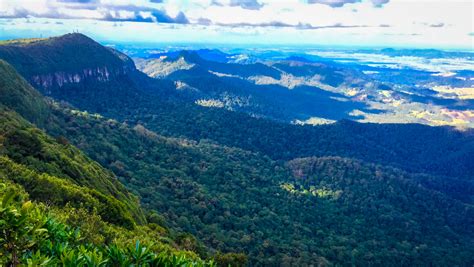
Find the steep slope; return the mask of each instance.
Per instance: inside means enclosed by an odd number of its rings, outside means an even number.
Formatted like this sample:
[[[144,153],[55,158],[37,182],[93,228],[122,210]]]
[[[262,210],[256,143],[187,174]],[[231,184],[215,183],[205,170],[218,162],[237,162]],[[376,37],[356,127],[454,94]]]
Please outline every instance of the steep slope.
[[[87,157],[80,151],[61,139],[56,140],[48,136],[18,115],[13,110],[26,117],[44,124],[51,114],[48,105],[40,94],[18,75],[15,70],[4,61],[0,61],[0,68],[2,72],[0,76],[0,82],[2,94],[0,98],[0,128],[2,154],[7,156],[15,162],[25,165],[39,173],[47,173],[51,175],[67,179],[77,185],[93,188],[102,194],[111,196],[119,201],[122,206],[116,215],[118,220],[120,216],[129,217],[127,224],[133,225],[132,215],[140,223],[144,222],[144,216],[138,205],[137,199],[129,193],[117,180],[112,173],[104,169],[98,164]]]
[[[147,219],[144,212],[138,202],[138,198],[125,189],[113,173],[88,157],[80,150],[70,144],[64,136],[58,135],[54,139],[23,118],[19,113],[29,115],[39,124],[53,132],[66,126],[66,122],[76,125],[74,120],[76,116],[85,118],[87,113],[58,113],[60,109],[58,103],[48,102],[33,88],[7,63],[0,61],[0,66],[5,72],[0,73],[0,84],[8,86],[2,87],[2,96],[0,103],[0,191],[4,189],[3,185],[16,188],[20,191],[24,190],[34,202],[47,204],[47,210],[38,204],[40,208],[33,216],[43,213],[41,218],[46,218],[51,212],[56,214],[50,220],[59,220],[83,230],[83,236],[78,240],[52,240],[56,245],[67,247],[41,248],[41,253],[48,252],[36,260],[51,260],[50,264],[62,262],[65,256],[58,255],[56,249],[62,249],[70,252],[74,259],[70,259],[73,266],[81,263],[91,252],[110,261],[119,260],[117,254],[111,255],[107,254],[111,248],[122,254],[121,259],[134,263],[132,244],[136,241],[144,242],[149,248],[138,245],[137,249],[148,255],[146,259],[167,262],[173,266],[184,264],[204,264],[212,267],[212,263],[203,262],[199,257],[206,258],[212,257],[220,264],[230,263],[240,265],[247,260],[243,254],[221,254],[213,250],[212,254],[193,236],[166,228],[164,218],[154,212],[147,211]],[[11,249],[2,247],[0,262],[7,264],[12,258],[4,258],[4,255],[14,254]],[[45,229],[49,232],[49,237],[59,235],[65,226],[58,225],[59,229]],[[22,251],[24,258],[19,261],[34,260],[39,254],[31,259],[28,251]],[[37,107],[43,108],[47,117],[42,117]],[[74,246],[68,246],[60,242],[74,242]],[[78,236],[78,229],[71,228],[71,232]],[[91,138],[100,138],[99,134],[87,135]],[[88,245],[87,251],[79,246]],[[13,234],[20,230],[9,229]],[[88,132],[87,128],[82,128],[81,132]],[[30,239],[40,238],[31,235]],[[87,121],[81,125],[87,127]],[[68,127],[62,130],[72,129]]]
[[[78,103],[87,104],[80,109],[92,110],[92,108],[104,112],[113,107],[123,105],[133,107],[130,103],[126,103],[126,99],[134,99],[147,100],[138,95],[151,89],[162,96],[170,93],[169,87],[174,89],[173,82],[156,81],[149,83],[146,75],[136,70],[133,62],[130,58],[118,51],[103,46],[82,34],[74,33],[52,38],[20,42],[12,42],[0,45],[0,58],[8,62],[32,85],[44,95],[49,96],[57,100],[63,100],[74,104]],[[161,90],[153,90],[158,86]],[[109,98],[112,94],[115,98]]]
[[[23,165],[14,163],[0,155],[0,212],[2,237],[0,251],[0,264],[6,266],[117,266],[140,265],[163,266],[214,266],[213,262],[206,262],[191,252],[176,249],[176,244],[169,239],[165,230],[159,226],[151,224],[132,228],[125,228],[116,221],[110,221],[110,217],[105,216],[103,209],[111,211],[115,206],[104,196],[98,198],[99,194],[92,189],[71,184],[64,180],[44,174],[39,174]],[[111,214],[116,220],[125,214],[121,213]],[[31,193],[26,194],[25,189]]]
[[[28,120],[37,123],[44,121],[48,115],[48,108],[41,95],[38,91],[30,89],[30,85],[16,72],[14,68],[4,61],[0,59],[0,71],[1,75],[0,80],[0,103],[6,106],[12,107],[14,106],[15,110]]]
[[[128,192],[117,180],[113,174],[103,168],[98,164],[87,157],[80,151],[67,143],[58,143],[58,141],[48,136],[24,120],[16,114],[8,111],[2,108],[0,116],[1,125],[0,130],[2,137],[2,154],[5,155],[14,162],[27,166],[39,174],[46,173],[52,176],[65,179],[71,183],[87,188],[92,188],[97,191],[98,201],[105,201],[105,206],[110,205],[111,210],[116,209],[117,213],[112,216],[108,216],[110,220],[118,220],[125,224],[129,227],[133,227],[134,220],[141,224],[145,221],[143,213],[138,206],[138,200]],[[40,190],[34,186],[28,188],[32,190]],[[52,196],[46,193],[42,196],[47,198]]]

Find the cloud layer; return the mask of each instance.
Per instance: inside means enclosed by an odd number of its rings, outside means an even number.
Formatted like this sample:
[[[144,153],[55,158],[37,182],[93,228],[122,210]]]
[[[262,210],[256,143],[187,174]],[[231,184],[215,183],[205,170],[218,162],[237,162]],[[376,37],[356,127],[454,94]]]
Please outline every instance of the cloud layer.
[[[213,0],[210,5],[225,6],[240,7],[244,9],[255,10],[257,10],[264,6],[256,0],[232,0],[228,1],[218,0]]]
[[[311,40],[318,36],[325,40],[337,40],[341,43],[362,42],[405,42],[415,44],[439,44],[448,42],[472,46],[472,28],[470,24],[472,17],[473,2],[469,0],[447,1],[419,0],[415,1],[397,0],[287,0],[283,1],[271,0],[202,0],[188,1],[164,0],[0,0],[0,20],[17,20],[54,19],[61,23],[69,20],[80,28],[80,21],[89,20],[116,23],[121,26],[125,23],[147,23],[155,25],[167,25],[174,28],[192,30],[199,29],[212,31],[218,39],[231,35],[264,36],[278,31],[282,39],[288,37],[293,41],[299,40],[303,42]],[[14,31],[15,26],[11,25],[3,31]],[[387,36],[400,37],[399,39],[388,39]],[[322,32],[317,36],[315,32]]]
[[[334,8],[336,8],[344,6],[346,4],[351,4],[361,2],[361,0],[307,0],[307,3],[312,4],[322,4],[330,6]],[[381,7],[385,4],[386,4],[391,0],[371,0],[372,4],[376,7]]]
[[[164,23],[216,25],[236,27],[240,26],[283,27],[293,27],[301,29],[311,29],[330,28],[336,25],[343,25],[342,21],[323,25],[315,25],[309,21],[300,21],[291,23],[283,18],[278,18],[278,12],[274,13],[275,17],[270,20],[257,22],[248,21],[230,22],[200,16],[190,20],[185,12],[197,13],[195,11],[206,13],[210,8],[216,12],[220,9],[226,14],[231,9],[235,10],[234,16],[242,12],[253,12],[252,16],[259,17],[263,15],[267,18],[267,12],[258,12],[267,7],[273,8],[275,2],[260,0],[211,0],[207,3],[203,1],[198,4],[175,6],[173,1],[155,0],[120,1],[98,0],[36,0],[19,0],[15,2],[11,1],[0,4],[0,18],[27,18],[31,17],[57,19],[92,19],[108,21],[124,21],[147,22]],[[317,4],[339,9],[345,5],[361,3],[363,0],[305,0],[305,3],[294,1],[299,6]],[[377,7],[387,4],[390,0],[369,0]],[[292,10],[293,3],[289,0],[286,7],[279,7],[283,10],[276,11]],[[173,15],[169,14],[168,8],[180,10]]]
[[[153,7],[149,5],[140,5],[128,4],[120,4],[104,3],[99,0],[59,0],[55,1],[44,1],[41,7],[37,8],[41,1],[34,3],[30,1],[19,1],[14,4],[3,7],[0,4],[0,18],[27,18],[34,17],[39,18],[62,19],[92,19],[108,21],[126,21],[143,22],[168,23],[187,24],[189,22],[186,16],[183,12],[178,12],[175,16],[171,16],[161,7]],[[150,3],[157,4],[162,4],[162,0],[151,0]]]

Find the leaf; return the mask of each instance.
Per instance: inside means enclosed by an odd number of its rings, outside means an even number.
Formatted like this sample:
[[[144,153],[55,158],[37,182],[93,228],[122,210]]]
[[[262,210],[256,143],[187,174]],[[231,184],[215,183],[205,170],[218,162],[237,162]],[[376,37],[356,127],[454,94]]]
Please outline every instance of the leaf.
[[[5,194],[2,200],[2,207],[7,207],[13,200],[16,195],[17,195],[15,191],[13,190],[8,190]]]

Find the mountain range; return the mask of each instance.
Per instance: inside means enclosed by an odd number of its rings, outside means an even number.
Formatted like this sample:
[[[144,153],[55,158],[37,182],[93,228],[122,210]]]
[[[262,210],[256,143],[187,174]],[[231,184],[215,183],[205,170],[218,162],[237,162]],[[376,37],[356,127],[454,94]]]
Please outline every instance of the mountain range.
[[[329,50],[275,51],[262,52],[243,50],[227,54],[217,50],[202,49],[193,51],[170,51],[159,53],[140,54],[141,58],[135,58],[138,68],[152,77],[165,78],[175,81],[176,87],[195,98],[196,103],[201,105],[242,111],[257,117],[263,117],[296,124],[313,124],[330,123],[343,118],[363,122],[394,123],[419,123],[436,126],[441,125],[449,125],[461,128],[472,128],[474,120],[472,91],[474,78],[472,70],[472,53],[434,51],[428,50],[377,50],[333,51]]]

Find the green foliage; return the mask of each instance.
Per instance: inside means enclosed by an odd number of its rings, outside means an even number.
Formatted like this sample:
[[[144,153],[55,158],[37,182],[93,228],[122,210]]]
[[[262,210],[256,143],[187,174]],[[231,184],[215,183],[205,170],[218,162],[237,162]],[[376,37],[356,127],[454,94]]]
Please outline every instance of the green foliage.
[[[221,251],[247,254],[250,264],[273,265],[305,265],[315,261],[322,265],[341,264],[353,262],[377,265],[381,262],[397,263],[400,258],[408,257],[410,262],[417,262],[422,265],[428,262],[459,263],[467,262],[473,252],[469,247],[470,226],[469,220],[472,210],[469,205],[459,202],[444,194],[421,185],[429,178],[432,184],[438,184],[444,179],[434,176],[414,176],[392,168],[378,168],[351,160],[332,158],[294,160],[285,165],[262,155],[208,143],[166,138],[150,133],[142,127],[131,128],[126,125],[100,118],[71,116],[70,111],[58,109],[54,113],[60,126],[54,135],[64,135],[99,162],[113,170],[123,183],[141,196],[141,201],[147,209],[156,210],[160,215],[148,216],[152,221],[179,231],[188,232],[200,239],[208,246]],[[175,237],[177,243],[201,255],[193,240],[183,235]],[[237,261],[232,255],[218,254],[215,263]],[[380,226],[381,215],[378,211],[399,223]],[[447,236],[455,237],[462,245],[457,246]],[[450,220],[445,220],[444,213],[449,213]],[[407,209],[408,203],[413,203],[411,209]],[[417,246],[427,250],[414,250]],[[401,202],[398,197],[406,200]]]
[[[49,219],[45,224],[50,234],[57,241],[48,243],[47,247],[57,256],[54,262],[70,266],[84,264],[88,266],[93,263],[99,266],[104,263],[101,250],[68,250],[58,245],[66,239],[69,246],[73,240],[83,240],[96,246],[107,244],[118,243],[123,247],[132,246],[131,242],[138,238],[149,244],[148,249],[164,252],[156,254],[149,251],[153,261],[161,260],[168,261],[167,256],[171,254],[170,262],[186,262],[190,259],[197,260],[196,254],[185,251],[176,251],[172,246],[181,247],[166,235],[169,231],[159,225],[153,224],[146,226],[136,225],[130,209],[125,202],[118,199],[125,195],[130,196],[118,181],[112,179],[113,175],[105,170],[93,161],[85,157],[80,151],[68,144],[64,145],[57,144],[55,139],[48,137],[41,131],[34,128],[12,112],[6,110],[0,114],[1,125],[0,154],[0,178],[21,185],[29,194],[32,199],[46,203],[54,208],[56,216],[71,225],[84,230],[84,235],[78,236],[78,231],[70,231]],[[52,264],[51,256],[36,253],[27,260],[27,264]],[[118,186],[109,191],[99,183],[101,179],[108,185]],[[72,163],[78,167],[76,173],[68,170]],[[159,223],[159,215],[149,216]],[[138,207],[133,215],[140,214]],[[105,188],[105,193],[99,192],[100,188]],[[115,189],[121,188],[121,192]],[[201,254],[207,255],[207,251]]]
[[[78,204],[82,203],[90,208],[97,208],[105,220],[133,228],[134,220],[142,224],[145,220],[144,215],[138,206],[137,199],[125,189],[112,173],[84,155],[81,151],[71,145],[59,143],[25,121],[15,113],[5,110],[0,113],[0,155],[4,155],[13,160],[17,165],[11,164],[4,156],[0,161],[5,169],[11,168],[12,176],[19,183],[23,184],[33,198],[43,201],[49,201],[54,204],[61,205],[70,202]]]
[[[122,203],[113,198],[100,193],[93,189],[76,185],[69,181],[45,174],[40,174],[19,164],[17,164],[5,157],[0,156],[0,176],[4,177],[9,176],[11,180],[19,184],[23,185],[30,194],[33,199],[58,206],[63,206],[68,203],[77,207],[85,207],[91,211],[97,209],[99,213],[106,221],[129,228],[134,228],[134,221],[130,214]]]
[[[4,105],[13,109],[30,121],[34,123],[42,123],[49,115],[49,108],[39,92],[35,90],[32,90],[31,86],[18,74],[14,68],[4,61],[0,59],[0,109],[2,105]]]
[[[222,267],[234,266],[235,267],[242,267],[247,265],[247,257],[245,254],[239,253],[230,253],[222,254],[218,253],[215,257],[215,259],[217,266]]]
[[[0,265],[13,266],[49,266],[53,265],[70,266],[157,266],[215,266],[212,261],[206,262],[194,257],[190,257],[173,249],[155,251],[137,241],[133,247],[116,243],[108,245],[90,243],[82,237],[78,228],[73,228],[59,221],[47,213],[46,208],[26,200],[26,196],[20,187],[8,182],[0,184],[0,231],[1,235],[0,244]],[[61,209],[61,213],[68,213],[68,209]],[[83,218],[87,219],[88,215]]]
[[[0,184],[4,192],[0,205],[0,234],[1,232],[0,242],[2,245],[0,248],[0,258],[2,258],[4,262],[15,266],[19,264],[21,256],[34,246],[43,238],[46,230],[42,227],[47,220],[31,202],[24,202],[19,205],[15,199],[21,197],[16,194],[14,188],[7,188],[5,191],[6,185],[4,184]]]

